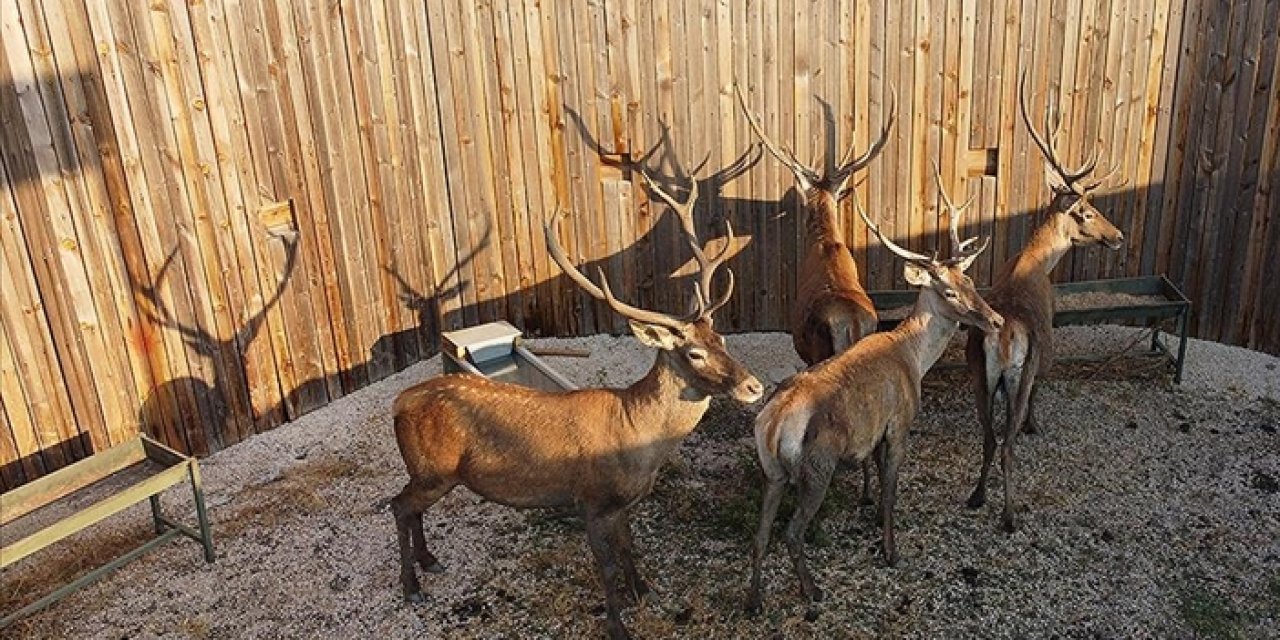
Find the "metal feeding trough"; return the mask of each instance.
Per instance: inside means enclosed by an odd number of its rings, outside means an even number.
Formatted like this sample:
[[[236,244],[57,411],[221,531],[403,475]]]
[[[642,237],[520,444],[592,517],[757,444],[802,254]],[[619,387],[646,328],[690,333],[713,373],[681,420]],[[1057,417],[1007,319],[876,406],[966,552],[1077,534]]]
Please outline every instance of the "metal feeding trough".
[[[504,320],[442,333],[443,368],[446,373],[468,372],[494,380],[546,391],[564,391],[578,389],[575,385],[548,365],[534,353],[521,344],[522,332]],[[566,353],[566,355],[584,355],[579,353]]]
[[[1053,326],[1073,325],[1115,321],[1140,322],[1153,329],[1148,355],[1168,358],[1174,365],[1174,383],[1181,383],[1186,358],[1187,332],[1191,301],[1164,275],[1147,276],[1054,284],[1056,306]],[[880,316],[880,330],[890,329],[909,313],[917,295],[915,290],[875,291],[868,293]],[[1161,323],[1171,319],[1175,326],[1169,337],[1177,340],[1176,348],[1162,336]],[[1071,360],[1098,360],[1098,356],[1089,355],[1066,359]],[[989,290],[979,289],[984,296]]]

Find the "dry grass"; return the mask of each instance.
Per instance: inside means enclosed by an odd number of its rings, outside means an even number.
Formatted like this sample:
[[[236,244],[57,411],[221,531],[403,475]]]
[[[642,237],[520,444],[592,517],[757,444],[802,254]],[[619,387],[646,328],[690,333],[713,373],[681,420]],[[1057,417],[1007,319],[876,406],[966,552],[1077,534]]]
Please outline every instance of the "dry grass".
[[[309,460],[281,472],[279,476],[263,483],[249,486],[238,492],[232,502],[235,506],[228,511],[214,511],[214,523],[221,536],[238,536],[248,528],[275,527],[303,516],[318,513],[331,507],[331,503],[324,490],[340,478],[349,477],[359,471],[359,465],[352,461],[335,457],[326,457],[316,460]]]

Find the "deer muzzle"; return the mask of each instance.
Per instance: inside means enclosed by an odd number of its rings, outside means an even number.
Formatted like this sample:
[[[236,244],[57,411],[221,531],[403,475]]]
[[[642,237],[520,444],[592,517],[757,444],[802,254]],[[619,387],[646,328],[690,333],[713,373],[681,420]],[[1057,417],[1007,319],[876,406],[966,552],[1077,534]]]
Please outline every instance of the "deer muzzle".
[[[732,394],[735,399],[743,403],[753,403],[759,400],[763,396],[764,388],[761,382],[753,376],[748,376],[734,388]]]

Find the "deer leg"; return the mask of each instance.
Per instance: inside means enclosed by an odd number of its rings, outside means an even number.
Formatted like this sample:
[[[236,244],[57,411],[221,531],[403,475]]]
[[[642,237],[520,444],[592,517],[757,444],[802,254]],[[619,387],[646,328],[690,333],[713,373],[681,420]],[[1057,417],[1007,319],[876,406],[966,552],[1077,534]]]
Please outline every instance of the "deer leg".
[[[1027,402],[1026,417],[1022,429],[1022,433],[1029,434],[1035,434],[1039,432],[1038,422],[1035,415],[1035,401],[1038,391],[1038,386],[1033,385],[1030,392]]]
[[[797,506],[788,525],[785,535],[791,557],[800,581],[802,596],[809,601],[816,602],[822,599],[823,593],[815,584],[807,566],[804,551],[804,534],[823,501],[836,465],[834,459],[829,460],[816,456],[810,456],[802,464],[799,477]]]
[[[862,478],[862,492],[859,501],[859,505],[866,506],[874,503],[871,493],[871,461],[865,459],[861,462]]]
[[[891,567],[897,566],[899,562],[899,554],[897,553],[894,534],[894,509],[896,502],[896,493],[898,470],[903,459],[905,450],[903,441],[893,442],[887,437],[883,442],[884,448],[882,457],[884,461],[881,467],[881,504],[882,526],[882,541],[883,551],[887,564]]]
[[[605,593],[606,615],[606,625],[609,637],[614,640],[629,640],[631,636],[621,622],[621,604],[617,588],[618,568],[614,552],[610,547],[611,532],[617,527],[616,519],[625,517],[625,511],[616,511],[611,513],[603,514],[589,512],[586,516],[586,528],[588,543],[595,558],[599,574]]]
[[[633,541],[629,518],[625,514],[618,518],[611,532],[611,539],[610,543],[616,555],[627,589],[624,595],[624,602],[633,603],[643,600],[656,604],[656,600],[651,589],[638,573],[635,565],[633,553]]]
[[[761,567],[767,548],[772,528],[786,483],[785,476],[775,478],[766,478],[766,485],[762,501],[759,527],[754,540],[752,559],[752,571],[751,582],[746,607],[747,612],[755,614],[761,610]]]
[[[968,508],[975,509],[979,508],[985,504],[987,482],[996,447],[996,439],[993,422],[993,407],[995,396],[993,385],[988,385],[985,378],[980,378],[975,384],[978,416],[983,433],[983,459],[979,479],[966,504]]]
[[[1034,383],[1034,369],[1029,366],[1019,371],[1014,369],[1006,379],[1006,388],[1017,390],[1010,394],[1007,410],[1007,420],[1004,440],[1002,444],[1002,470],[1004,478],[1004,510],[1002,516],[1002,526],[1005,531],[1011,533],[1015,530],[1013,476],[1015,463],[1014,448],[1017,436],[1026,418],[1031,390]]]
[[[401,580],[404,597],[411,602],[423,602],[423,595],[413,567],[415,559],[424,570],[435,573],[443,572],[443,568],[433,555],[427,550],[422,525],[423,512],[437,501],[452,488],[452,484],[415,477],[405,487],[391,502],[391,511],[396,521],[401,563]]]

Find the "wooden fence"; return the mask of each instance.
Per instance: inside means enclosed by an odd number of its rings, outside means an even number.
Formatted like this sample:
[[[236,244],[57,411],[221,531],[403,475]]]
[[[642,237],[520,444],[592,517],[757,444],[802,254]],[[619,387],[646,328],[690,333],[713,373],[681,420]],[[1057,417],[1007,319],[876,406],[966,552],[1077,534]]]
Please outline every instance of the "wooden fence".
[[[560,205],[567,210],[558,231],[571,257],[606,268],[620,296],[642,306],[682,310],[689,286],[667,279],[689,256],[665,208],[652,203],[619,156],[657,148],[648,165],[674,190],[684,188],[675,164],[700,168],[699,229],[705,239],[721,233],[724,218],[752,242],[733,261],[739,287],[718,325],[730,330],[783,330],[800,245],[790,175],[757,150],[731,89],[736,78],[767,131],[806,159],[830,159],[851,142],[862,149],[886,116],[887,95],[897,92],[897,121],[889,144],[859,180],[864,204],[906,246],[928,251],[942,242],[930,161],[937,160],[952,194],[978,194],[966,231],[995,236],[976,273],[980,282],[1023,245],[1046,198],[1040,161],[1016,113],[1017,80],[1026,71],[1034,110],[1060,94],[1066,155],[1075,163],[1097,145],[1129,182],[1102,203],[1130,240],[1123,252],[1077,251],[1056,272],[1064,280],[1167,272],[1195,300],[1195,334],[1280,353],[1280,279],[1263,270],[1280,265],[1280,66],[1276,0],[1025,0],[1021,2],[856,0],[347,1],[321,0],[0,0],[0,459],[2,487],[12,487],[145,429],[181,450],[203,454],[271,428],[431,354],[440,329],[505,317],[537,335],[619,331],[608,310],[579,294],[546,257],[540,224]],[[846,230],[870,289],[900,288],[900,266],[857,223]]]

